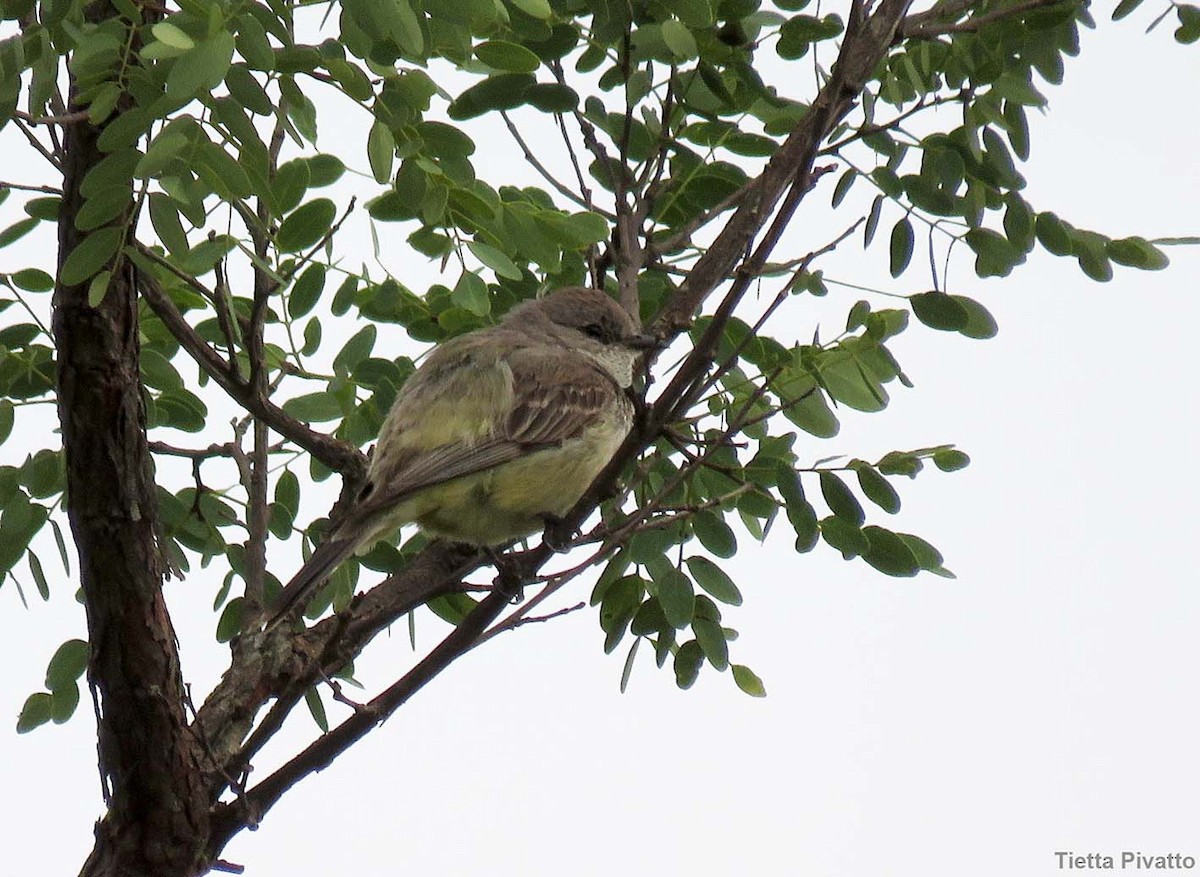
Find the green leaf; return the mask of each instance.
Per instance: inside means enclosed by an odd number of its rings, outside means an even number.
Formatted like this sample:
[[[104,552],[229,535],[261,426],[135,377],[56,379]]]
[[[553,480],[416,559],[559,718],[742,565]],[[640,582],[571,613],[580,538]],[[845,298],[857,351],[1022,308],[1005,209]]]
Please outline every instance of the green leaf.
[[[51,715],[52,698],[48,692],[36,692],[27,698],[19,714],[16,725],[16,731],[20,734],[26,733],[50,721]]]
[[[694,532],[703,547],[711,553],[720,558],[729,558],[736,554],[737,546],[736,537],[733,531],[718,513],[706,510],[697,513],[691,520]]]
[[[56,724],[62,724],[70,719],[78,705],[80,698],[79,686],[77,684],[56,689],[51,692],[51,720]]]
[[[1052,212],[1042,212],[1037,215],[1035,226],[1035,231],[1037,239],[1048,252],[1058,256],[1072,255],[1072,246],[1070,232],[1067,226]]]
[[[967,244],[977,255],[976,272],[980,277],[997,276],[1007,276],[1015,266],[1025,260],[1025,254],[1002,235],[989,229],[975,228],[967,232],[964,239]]]
[[[909,265],[913,252],[915,240],[913,226],[906,216],[896,223],[892,229],[889,250],[889,269],[892,277],[898,278]]]
[[[67,286],[78,285],[91,278],[112,259],[120,246],[124,232],[124,227],[106,227],[89,233],[71,252],[64,263],[60,272],[60,282]]]
[[[293,518],[299,513],[300,489],[298,477],[288,468],[280,476],[276,484],[274,495],[274,500],[286,509]]]
[[[514,6],[534,18],[543,20],[551,18],[553,14],[552,10],[547,0],[508,0]]]
[[[58,648],[48,664],[45,680],[46,687],[52,691],[69,685],[73,687],[86,669],[88,657],[88,643],[79,639],[72,639],[65,642]]]
[[[49,599],[50,595],[50,589],[40,560],[37,555],[31,549],[27,555],[30,572],[34,579],[39,595],[45,601]]]
[[[675,655],[674,666],[677,687],[685,690],[691,687],[698,677],[704,658],[700,645],[696,640],[690,640],[680,646]]]
[[[898,494],[885,477],[881,475],[878,471],[866,464],[855,465],[855,470],[860,488],[868,499],[890,514],[895,514],[900,510],[901,502]]]
[[[633,642],[624,663],[620,681],[619,689],[621,693],[625,693],[632,671],[637,651],[642,640],[639,636]]]
[[[487,316],[491,309],[491,302],[486,284],[478,274],[470,271],[464,271],[451,294],[451,301],[456,305],[469,311],[477,316]]]
[[[15,409],[13,403],[8,399],[0,399],[0,444],[3,444],[10,436],[14,425],[15,417]]]
[[[336,206],[332,200],[321,198],[306,203],[287,216],[280,225],[277,235],[277,243],[282,252],[296,252],[317,244],[331,229],[336,215]]]
[[[777,487],[786,505],[787,516],[796,534],[795,550],[802,553],[809,551],[814,547],[818,539],[819,529],[816,511],[806,498],[799,474],[786,465],[781,463],[777,475]]]
[[[425,48],[424,36],[420,26],[420,22],[408,0],[343,0],[343,5],[352,15],[366,33],[376,41],[391,40],[402,51],[416,57],[422,56]]]
[[[866,536],[860,528],[844,518],[833,516],[829,516],[820,521],[821,536],[830,546],[840,551],[846,560],[866,553],[870,546]]]
[[[1129,237],[1106,242],[1106,252],[1111,260],[1120,264],[1145,270],[1161,270],[1169,266],[1169,259],[1162,251],[1145,239],[1140,237]]]
[[[244,13],[237,20],[237,31],[236,40],[237,50],[250,67],[264,71],[271,71],[275,65],[275,55],[263,26],[252,14]]]
[[[667,620],[674,628],[682,628],[692,621],[695,604],[695,598],[691,580],[681,571],[671,566],[655,578],[658,599]]]
[[[920,565],[908,544],[897,534],[878,526],[868,526],[862,529],[869,543],[869,548],[863,555],[863,559],[874,568],[890,576],[903,577],[915,576],[920,570]]]
[[[379,121],[375,121],[370,129],[367,142],[367,149],[368,159],[374,179],[381,184],[389,181],[391,177],[391,171],[395,155],[395,140],[391,130]]]
[[[966,453],[956,449],[945,449],[934,452],[932,459],[936,467],[942,471],[947,472],[957,471],[969,465],[970,459]]]
[[[611,585],[605,592],[602,600],[599,618],[602,630],[606,633],[604,648],[606,654],[612,652],[622,639],[631,621],[637,613],[644,591],[644,582],[637,576],[625,576]]]
[[[967,314],[967,323],[958,331],[965,336],[977,339],[986,339],[994,337],[998,331],[998,326],[995,320],[988,310],[981,304],[965,296],[957,295],[950,296],[962,307]]]
[[[162,193],[151,193],[149,197],[149,204],[151,223],[160,240],[171,254],[178,257],[185,255],[190,249],[186,235],[181,222],[178,208],[170,197]]]
[[[306,422],[325,422],[337,419],[343,416],[343,411],[340,403],[336,396],[328,392],[316,392],[295,397],[284,402],[282,407],[284,412],[297,419]]]
[[[1127,16],[1140,6],[1143,0],[1120,0],[1112,14],[1112,20],[1117,21]]]
[[[921,322],[931,328],[947,331],[961,331],[968,325],[968,312],[954,297],[939,291],[930,291],[909,296],[909,300],[914,313]]]
[[[720,624],[709,619],[697,616],[692,622],[692,629],[703,654],[715,669],[723,672],[728,666],[728,644]]]
[[[1200,8],[1189,4],[1180,4],[1175,7],[1180,26],[1174,33],[1175,40],[1182,44],[1191,44],[1200,40]]]
[[[187,101],[200,93],[210,92],[222,82],[230,66],[235,47],[234,37],[227,32],[221,31],[195,46],[174,61],[166,80],[166,95],[177,102]]]
[[[45,292],[53,289],[54,283],[53,277],[43,270],[35,268],[20,269],[11,275],[10,279],[19,288],[31,292]]]
[[[288,298],[287,304],[289,316],[294,319],[302,317],[311,311],[318,301],[323,292],[326,278],[326,268],[320,264],[313,264],[303,271],[297,279]]]
[[[69,576],[71,568],[69,556],[62,531],[58,523],[54,519],[50,519],[49,521],[55,539],[59,554],[64,570]]]
[[[466,242],[469,250],[486,266],[490,268],[500,277],[515,280],[522,280],[523,272],[513,263],[511,259],[498,249],[479,241],[471,240]]]
[[[669,627],[664,614],[656,597],[650,597],[639,607],[630,623],[630,632],[636,636],[643,636],[658,632]]]
[[[20,220],[9,226],[0,233],[0,249],[15,242],[24,236],[39,224],[40,220],[36,218],[31,217]]]
[[[512,109],[524,103],[524,92],[536,82],[530,74],[509,73],[492,76],[480,82],[463,92],[452,102],[447,111],[450,118],[457,121],[473,118],[490,111]]]
[[[1071,236],[1073,251],[1081,268],[1087,276],[1099,282],[1106,282],[1112,279],[1113,271],[1107,251],[1108,239],[1099,234],[1075,228]]]
[[[869,247],[874,237],[881,216],[882,208],[885,199],[883,195],[878,195],[873,201],[872,206],[868,214],[867,220],[864,226],[864,235],[863,244],[864,248]]]
[[[832,198],[831,205],[835,208],[839,206],[848,193],[858,176],[858,172],[852,168],[844,172],[835,186]]]
[[[350,373],[364,360],[369,357],[374,345],[377,335],[377,327],[373,324],[368,324],[351,337],[335,357],[333,363],[334,373],[340,375],[345,375]]]
[[[200,432],[206,427],[207,408],[199,398],[187,390],[177,387],[160,394],[154,402],[158,419],[158,425],[167,426],[189,432]]]
[[[692,576],[702,589],[718,600],[729,605],[737,606],[742,604],[743,598],[737,586],[727,574],[711,561],[701,556],[693,556],[686,560],[687,567]]]
[[[154,24],[151,29],[152,34],[157,40],[175,48],[187,51],[195,46],[194,40],[185,32],[172,23],[164,21]]]
[[[839,16],[832,14],[819,18],[809,15],[797,15],[787,20],[780,28],[776,49],[781,58],[788,60],[795,60],[803,56],[811,43],[833,38],[842,32],[842,22]]]
[[[765,686],[760,678],[750,668],[743,665],[733,664],[731,668],[733,677],[739,689],[749,696],[762,698],[766,696]]]
[[[912,552],[923,570],[928,571],[945,578],[955,578],[954,574],[943,566],[943,556],[934,546],[919,537],[904,533],[896,534],[902,539]]]
[[[304,698],[305,703],[314,721],[323,733],[328,733],[329,729],[329,725],[327,716],[324,705],[319,692],[315,686],[311,686],[305,690]]]
[[[819,478],[822,495],[833,514],[857,526],[861,526],[865,519],[865,515],[861,505],[845,482],[835,473],[827,471],[820,471]]]
[[[688,59],[696,57],[699,51],[696,40],[691,32],[683,23],[671,17],[663,22],[661,28],[662,38],[668,49],[679,59]]]
[[[496,69],[514,73],[532,73],[540,66],[541,60],[536,54],[524,46],[502,40],[489,40],[476,46],[474,52],[477,58],[485,64]]]
[[[346,168],[345,164],[337,156],[322,153],[306,158],[305,163],[309,170],[309,187],[322,187],[333,185],[344,175]]]
[[[527,104],[543,112],[560,114],[572,112],[579,106],[579,95],[573,88],[559,83],[536,83],[525,90],[523,97]]]

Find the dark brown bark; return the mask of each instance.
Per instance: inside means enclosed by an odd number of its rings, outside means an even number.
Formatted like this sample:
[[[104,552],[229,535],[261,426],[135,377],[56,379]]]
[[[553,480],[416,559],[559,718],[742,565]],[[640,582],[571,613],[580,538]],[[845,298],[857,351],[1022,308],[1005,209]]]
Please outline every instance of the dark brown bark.
[[[197,853],[208,833],[208,802],[198,781],[201,755],[186,727],[185,698],[174,634],[162,595],[162,563],[156,538],[155,482],[147,443],[139,371],[138,310],[133,266],[118,259],[109,289],[97,306],[88,304],[88,284],[57,287],[54,303],[54,330],[57,349],[58,402],[66,462],[67,509],[80,561],[80,581],[85,598],[90,646],[88,677],[98,704],[99,759],[109,810],[96,828],[96,844],[81,873],[87,875],[190,875],[198,872]],[[65,127],[62,205],[59,222],[59,267],[85,234],[75,228],[74,220],[83,201],[79,188],[87,174],[104,156],[95,145],[99,132],[83,120]],[[95,3],[89,16],[114,15]]]

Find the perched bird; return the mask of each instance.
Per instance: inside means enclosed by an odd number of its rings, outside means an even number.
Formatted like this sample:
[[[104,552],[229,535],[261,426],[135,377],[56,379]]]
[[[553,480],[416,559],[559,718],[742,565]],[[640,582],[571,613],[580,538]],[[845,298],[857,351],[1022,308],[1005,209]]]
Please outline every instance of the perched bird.
[[[632,427],[633,408],[624,390],[631,386],[637,357],[654,343],[613,299],[600,291],[571,286],[514,307],[499,324],[459,336],[438,345],[401,388],[383,424],[364,484],[351,506],[271,605],[272,623],[306,600],[350,554],[366,549],[408,522],[432,535],[482,546],[495,546],[532,533],[571,508],[611,458]]]

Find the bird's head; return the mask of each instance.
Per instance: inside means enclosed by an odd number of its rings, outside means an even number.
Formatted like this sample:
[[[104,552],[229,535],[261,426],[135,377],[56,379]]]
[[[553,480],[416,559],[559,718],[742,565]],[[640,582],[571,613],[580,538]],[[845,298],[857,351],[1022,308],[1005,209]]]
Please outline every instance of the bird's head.
[[[632,384],[633,365],[642,352],[657,345],[654,338],[641,332],[634,320],[616,301],[601,291],[582,287],[566,287],[554,291],[539,299],[522,304],[511,312],[505,322],[534,323],[565,345],[586,353],[612,374],[623,387]]]

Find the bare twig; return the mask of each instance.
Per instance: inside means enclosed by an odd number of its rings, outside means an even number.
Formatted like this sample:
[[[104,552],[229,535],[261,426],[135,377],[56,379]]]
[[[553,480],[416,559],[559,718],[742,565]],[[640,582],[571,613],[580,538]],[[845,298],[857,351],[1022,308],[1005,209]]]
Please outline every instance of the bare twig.
[[[586,199],[570,189],[551,174],[547,168],[540,162],[514,123],[506,112],[501,112],[501,116],[509,132],[522,151],[524,158],[537,172],[540,176],[558,192],[572,202],[586,209],[595,211],[606,217],[610,222],[616,218],[609,212],[599,210]]]
[[[89,110],[83,110],[52,116],[42,116],[34,117],[27,113],[18,110],[13,112],[13,116],[30,125],[55,125],[64,126],[89,119]]]
[[[38,152],[51,164],[58,170],[62,171],[62,163],[58,157],[44,146],[37,137],[20,119],[15,118],[11,121],[25,137],[30,144]]]
[[[849,144],[874,134],[881,133],[894,129],[910,117],[924,110],[949,103],[965,100],[969,93],[969,89],[963,89],[954,95],[942,95],[930,100],[921,99],[914,106],[887,122],[862,126],[852,134],[822,149],[818,154],[823,156],[836,153]]]
[[[586,608],[586,602],[579,602],[541,616],[514,615],[492,627],[480,636],[473,647],[477,647],[500,633],[518,628],[529,624],[544,623]]]
[[[20,191],[36,192],[54,195],[61,195],[63,191],[59,188],[42,185],[32,185],[16,183],[5,181],[0,181],[0,189],[10,189]]]
[[[195,460],[204,460],[221,457],[232,458],[237,450],[236,446],[231,442],[210,445],[206,448],[200,449],[192,449],[177,447],[161,441],[152,441],[148,443],[149,451],[154,453],[185,458]]]
[[[899,35],[908,39],[929,39],[944,34],[973,32],[990,23],[1017,16],[1036,9],[1060,4],[1065,0],[1026,0],[1009,6],[991,11],[964,21],[937,21],[944,16],[939,15],[935,18],[910,22],[907,18],[902,24],[899,30]],[[970,3],[966,8],[975,7],[976,3]]]

